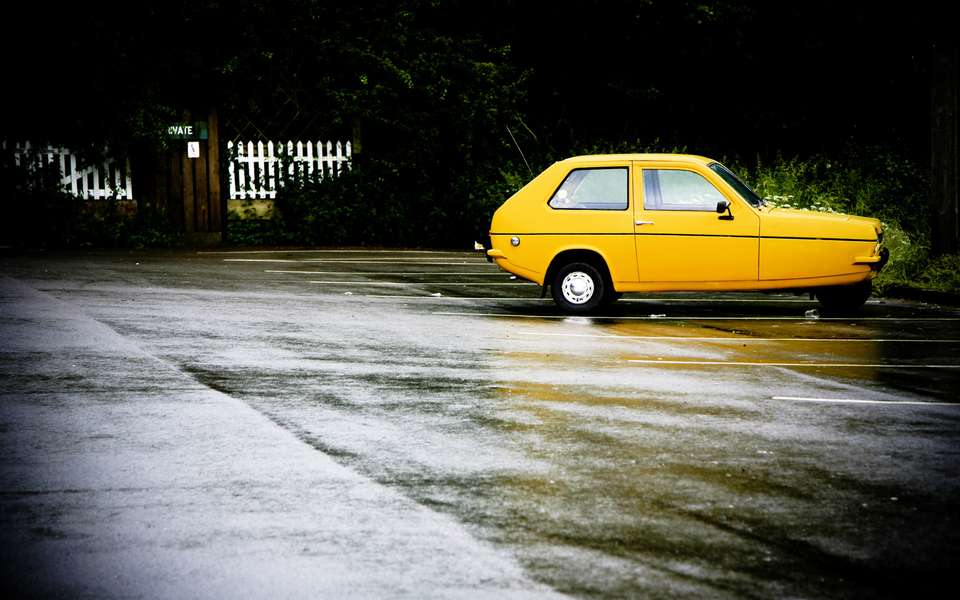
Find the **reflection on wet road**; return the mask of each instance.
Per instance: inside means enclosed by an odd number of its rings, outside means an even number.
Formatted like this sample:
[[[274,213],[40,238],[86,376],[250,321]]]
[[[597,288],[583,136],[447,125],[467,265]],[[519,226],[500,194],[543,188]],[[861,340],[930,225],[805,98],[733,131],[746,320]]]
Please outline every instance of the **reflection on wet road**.
[[[463,523],[474,535],[516,558],[531,577],[561,592],[584,597],[862,597],[928,593],[952,573],[960,554],[960,403],[960,311],[895,302],[870,302],[858,318],[806,318],[816,304],[801,297],[753,295],[684,295],[626,298],[594,318],[560,315],[535,286],[512,280],[475,255],[459,253],[317,251],[156,257],[139,264],[102,257],[96,270],[74,262],[41,274],[25,262],[11,275],[73,304],[204,383],[250,404],[336,461]]]

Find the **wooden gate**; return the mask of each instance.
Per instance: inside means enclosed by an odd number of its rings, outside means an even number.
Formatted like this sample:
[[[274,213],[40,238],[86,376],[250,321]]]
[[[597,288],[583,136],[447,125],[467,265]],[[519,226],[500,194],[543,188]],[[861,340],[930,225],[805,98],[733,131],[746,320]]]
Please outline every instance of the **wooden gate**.
[[[182,121],[185,126],[171,125],[168,148],[165,152],[146,150],[132,157],[135,190],[140,210],[156,207],[165,212],[174,224],[183,228],[189,242],[200,245],[215,244],[222,241],[226,223],[225,197],[222,193],[221,179],[218,117],[216,110],[211,110],[204,121],[194,121],[191,112],[183,112]],[[198,155],[188,155],[188,145],[194,145]]]

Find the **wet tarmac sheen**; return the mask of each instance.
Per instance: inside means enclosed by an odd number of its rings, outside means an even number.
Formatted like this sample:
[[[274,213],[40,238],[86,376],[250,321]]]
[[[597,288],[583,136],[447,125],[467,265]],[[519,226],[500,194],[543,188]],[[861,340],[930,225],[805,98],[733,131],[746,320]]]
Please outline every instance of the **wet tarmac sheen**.
[[[473,253],[331,250],[286,252],[34,254],[0,259],[0,525],[4,529],[5,592],[50,595],[222,597],[225,593],[281,597],[549,597],[622,598],[917,597],[936,592],[954,576],[960,553],[960,310],[873,299],[857,317],[806,316],[818,306],[802,296],[752,294],[628,296],[595,317],[562,316],[535,286],[512,279]],[[119,555],[123,576],[107,577]]]

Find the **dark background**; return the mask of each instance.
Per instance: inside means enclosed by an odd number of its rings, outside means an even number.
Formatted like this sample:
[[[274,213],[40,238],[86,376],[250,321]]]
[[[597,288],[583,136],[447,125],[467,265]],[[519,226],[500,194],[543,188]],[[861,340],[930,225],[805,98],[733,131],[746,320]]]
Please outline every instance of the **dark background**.
[[[63,137],[145,133],[143,121],[162,108],[224,106],[245,114],[232,120],[239,131],[248,119],[270,136],[343,134],[350,116],[363,115],[386,140],[405,124],[388,122],[396,115],[374,113],[385,95],[404,101],[402,80],[389,78],[388,61],[412,75],[414,87],[435,84],[417,78],[467,76],[418,63],[416,54],[447,50],[467,61],[488,61],[510,74],[518,89],[497,101],[476,97],[473,102],[515,112],[537,135],[558,148],[602,142],[641,141],[731,153],[810,152],[834,149],[847,143],[891,145],[921,159],[928,150],[931,46],[950,17],[921,4],[892,7],[872,3],[664,2],[585,1],[581,2],[284,2],[147,2],[125,7],[35,3],[7,23],[5,61],[12,93],[2,122],[8,133]],[[385,76],[370,98],[359,94],[359,74]],[[449,49],[436,39],[450,39]]]
[[[107,145],[118,153],[164,147],[163,127],[189,110],[196,115],[216,107],[222,126],[221,139],[353,139],[356,173],[365,178],[291,199],[282,228],[297,227],[307,210],[329,220],[329,206],[361,197],[368,208],[340,211],[342,237],[305,232],[299,242],[407,244],[422,240],[423,222],[440,219],[449,235],[431,234],[428,243],[458,245],[485,221],[494,207],[531,176],[510,136],[514,136],[534,172],[571,154],[619,151],[679,150],[712,156],[749,168],[786,158],[815,156],[855,162],[882,156],[888,178],[901,163],[905,172],[930,172],[933,49],[955,46],[951,15],[923,2],[904,5],[808,1],[794,3],[588,0],[580,2],[460,1],[341,2],[196,0],[105,5],[32,3],[7,21],[3,40],[9,100],[0,123],[0,138],[48,140],[97,154]],[[386,216],[401,224],[391,228],[362,225]]]

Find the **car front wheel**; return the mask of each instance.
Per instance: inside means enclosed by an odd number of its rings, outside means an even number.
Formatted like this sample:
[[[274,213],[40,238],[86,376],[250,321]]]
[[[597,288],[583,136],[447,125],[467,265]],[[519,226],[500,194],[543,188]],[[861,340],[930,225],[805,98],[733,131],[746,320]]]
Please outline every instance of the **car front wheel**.
[[[857,284],[846,286],[838,286],[818,289],[815,295],[825,311],[833,313],[851,313],[859,310],[870,296],[872,289],[872,280],[866,280]]]
[[[574,262],[567,265],[558,270],[551,284],[551,290],[555,303],[563,310],[573,313],[588,313],[600,306],[607,291],[604,279],[598,269],[589,263]]]

